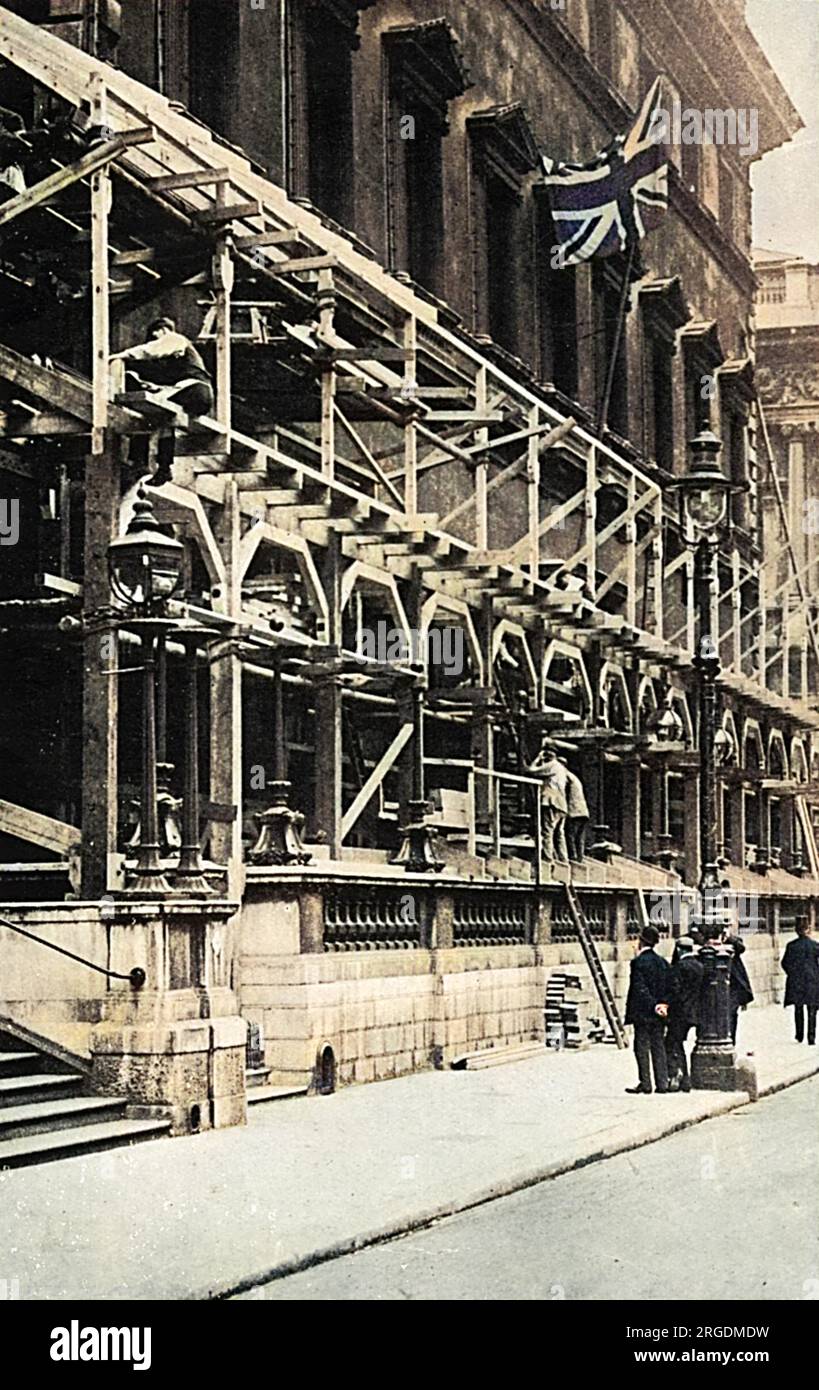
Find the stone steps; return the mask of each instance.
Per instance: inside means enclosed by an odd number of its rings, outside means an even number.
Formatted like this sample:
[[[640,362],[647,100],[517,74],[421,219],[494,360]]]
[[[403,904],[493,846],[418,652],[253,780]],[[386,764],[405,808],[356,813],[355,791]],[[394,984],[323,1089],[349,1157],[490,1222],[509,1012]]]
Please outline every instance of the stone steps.
[[[31,1073],[0,1078],[0,1110],[9,1105],[25,1104],[45,1100],[51,1095],[78,1094],[84,1083],[84,1078],[76,1074],[66,1073],[29,1072]]]
[[[125,1118],[102,1123],[83,1124],[73,1128],[26,1135],[0,1142],[0,1170],[25,1166],[113,1148],[166,1135],[170,1129],[170,1120],[129,1119]]]
[[[168,1118],[130,1118],[126,1098],[92,1094],[85,1061],[6,1019],[0,1027],[0,1170],[35,1164],[116,1147],[166,1135],[172,1125]]]
[[[25,1136],[126,1118],[127,1101],[121,1098],[80,1095],[0,1108],[0,1142]]]
[[[450,1062],[451,1069],[460,1070],[477,1070],[542,1056],[544,1052],[544,1042],[534,1041],[530,1043],[507,1047],[482,1049],[471,1053],[461,1054]]]
[[[248,1106],[279,1100],[308,1095],[308,1086],[253,1085],[248,1087],[247,1096]]]

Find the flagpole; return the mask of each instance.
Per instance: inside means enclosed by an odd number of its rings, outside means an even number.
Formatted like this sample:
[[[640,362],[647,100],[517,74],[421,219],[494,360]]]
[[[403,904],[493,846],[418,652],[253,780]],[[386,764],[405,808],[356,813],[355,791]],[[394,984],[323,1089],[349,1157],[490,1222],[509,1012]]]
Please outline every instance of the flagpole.
[[[604,390],[598,412],[596,433],[598,438],[602,437],[606,424],[616,368],[627,310],[631,276],[638,241],[632,236],[629,240],[628,255],[621,290],[615,333],[611,354],[608,364]]]

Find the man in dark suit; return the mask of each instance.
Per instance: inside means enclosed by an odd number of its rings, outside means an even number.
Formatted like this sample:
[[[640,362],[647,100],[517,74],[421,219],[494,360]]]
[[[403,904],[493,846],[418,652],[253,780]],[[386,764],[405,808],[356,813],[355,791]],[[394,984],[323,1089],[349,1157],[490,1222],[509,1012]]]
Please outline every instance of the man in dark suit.
[[[670,970],[667,962],[656,954],[655,948],[659,940],[659,933],[652,925],[646,925],[640,933],[637,945],[637,953],[631,963],[629,988],[626,1005],[625,1022],[634,1026],[634,1048],[638,1067],[639,1083],[635,1088],[625,1088],[629,1094],[651,1094],[651,1068],[653,1064],[654,1084],[658,1094],[668,1093],[668,1073],[664,1037],[665,1020],[669,1002]]]
[[[703,967],[697,955],[694,939],[690,937],[680,937],[676,943],[671,968],[670,1000],[667,1023],[666,1046],[670,1090],[690,1091],[691,1087],[685,1044],[690,1029],[696,1025],[698,1004],[702,981]]]
[[[745,951],[745,945],[739,936],[733,936],[726,933],[723,941],[733,952],[730,968],[730,1008],[732,1040],[736,1045],[739,1009],[744,1009],[753,1001],[754,996],[747,970],[741,958]]]
[[[787,978],[784,1006],[794,1005],[795,1036],[798,1043],[804,1042],[805,1034],[805,1012],[807,1012],[807,1039],[809,1046],[816,1043],[816,1024],[819,1005],[819,945],[813,938],[808,918],[803,918],[796,925],[797,936],[786,947],[781,964]]]

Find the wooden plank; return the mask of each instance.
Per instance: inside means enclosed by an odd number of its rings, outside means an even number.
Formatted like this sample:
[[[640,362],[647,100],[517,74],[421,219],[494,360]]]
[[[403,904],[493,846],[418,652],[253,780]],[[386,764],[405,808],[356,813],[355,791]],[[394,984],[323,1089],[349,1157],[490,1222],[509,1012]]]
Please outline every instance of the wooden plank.
[[[11,439],[48,437],[58,435],[87,433],[87,429],[82,423],[67,416],[51,412],[42,412],[32,417],[28,416],[22,420],[18,414],[7,413],[5,422],[0,429],[0,437]]]
[[[363,812],[387,774],[392,768],[413,734],[413,726],[411,721],[403,724],[396,735],[366,780],[350,806],[341,818],[341,840],[344,840]]]
[[[120,267],[130,265],[140,265],[152,263],[155,259],[155,249],[151,247],[138,247],[114,253],[111,261],[112,267]]]
[[[238,253],[248,253],[255,249],[297,242],[302,239],[303,234],[294,228],[288,227],[235,238],[234,246]]]
[[[164,175],[150,179],[148,185],[152,192],[161,192],[206,186],[211,184],[229,181],[231,172],[229,168],[201,168]]]
[[[222,204],[195,213],[196,220],[205,225],[218,225],[235,220],[262,215],[262,206],[259,199],[231,204]]]
[[[321,270],[330,269],[337,266],[338,262],[335,256],[328,254],[289,259],[278,262],[271,262],[265,265],[273,274],[281,274],[313,270]]]
[[[81,841],[80,829],[43,814],[5,800],[0,800],[0,831],[59,854],[66,855],[78,848]]]
[[[19,216],[39,206],[82,179],[90,176],[103,168],[130,146],[147,142],[155,138],[152,128],[140,128],[122,134],[90,151],[72,164],[62,167],[0,206],[0,226],[7,224]]]

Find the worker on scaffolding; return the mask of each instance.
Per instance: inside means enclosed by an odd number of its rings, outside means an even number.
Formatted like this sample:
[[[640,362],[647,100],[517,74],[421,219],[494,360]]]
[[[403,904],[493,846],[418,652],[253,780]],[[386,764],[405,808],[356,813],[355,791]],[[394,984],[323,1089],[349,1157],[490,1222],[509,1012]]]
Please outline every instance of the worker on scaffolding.
[[[543,855],[545,859],[565,863],[569,862],[566,839],[568,767],[557,755],[555,747],[548,739],[544,739],[539,753],[530,770],[543,778],[540,796],[543,832]]]
[[[214,398],[211,380],[199,353],[191,341],[177,330],[174,319],[162,316],[149,325],[147,341],[133,346],[112,356],[112,361],[123,361],[126,369],[125,390],[148,390],[154,393],[158,403],[178,405],[191,417],[207,415],[213,408]],[[175,446],[173,427],[159,430],[157,453],[157,470],[153,480],[156,487],[171,480]],[[147,457],[133,460],[139,463],[147,463]],[[143,445],[147,456],[147,439]]]

